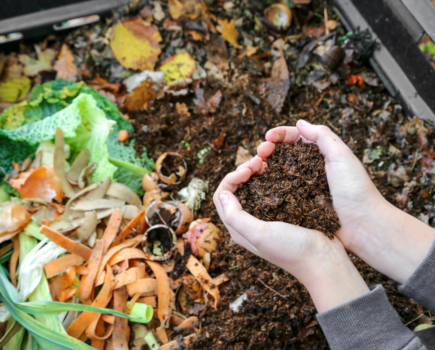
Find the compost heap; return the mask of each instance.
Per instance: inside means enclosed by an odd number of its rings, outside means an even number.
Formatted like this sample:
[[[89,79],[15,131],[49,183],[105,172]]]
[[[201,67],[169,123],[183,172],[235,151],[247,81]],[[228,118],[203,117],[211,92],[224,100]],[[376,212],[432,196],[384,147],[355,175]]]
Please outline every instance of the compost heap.
[[[0,56],[0,197],[7,228],[0,226],[4,234],[0,249],[0,298],[12,315],[0,328],[7,333],[1,344],[4,350],[16,350],[26,346],[62,349],[89,349],[90,337],[86,342],[65,336],[65,329],[78,312],[91,310],[92,306],[81,302],[76,292],[66,302],[37,304],[52,298],[44,270],[40,266],[60,257],[73,255],[52,241],[40,243],[46,236],[39,231],[42,225],[62,234],[51,222],[63,216],[62,209],[71,199],[64,189],[61,201],[58,191],[41,191],[42,198],[25,198],[26,185],[21,186],[30,169],[39,171],[28,178],[29,184],[53,177],[56,129],[60,127],[64,134],[65,175],[74,192],[98,186],[110,176],[109,187],[124,185],[141,197],[145,193],[139,212],[155,201],[153,217],[142,216],[129,203],[106,193],[99,205],[126,202],[121,208],[122,220],[116,238],[136,216],[140,220],[125,239],[145,236],[143,223],[152,218],[152,226],[164,225],[148,233],[147,240],[127,248],[146,259],[135,258],[127,265],[142,276],[143,265],[137,266],[135,260],[145,264],[145,272],[152,279],[157,275],[146,262],[156,263],[168,270],[167,262],[176,262],[168,278],[183,281],[178,291],[170,322],[196,316],[200,324],[189,329],[197,321],[191,318],[178,334],[173,323],[164,330],[175,346],[202,349],[243,350],[247,349],[326,350],[328,344],[316,320],[316,310],[306,289],[290,274],[234,244],[220,220],[212,201],[212,195],[225,175],[252,157],[268,129],[284,125],[294,125],[299,118],[314,124],[327,125],[340,136],[362,162],[379,191],[393,204],[430,225],[435,226],[434,186],[435,180],[434,131],[432,125],[406,116],[401,107],[388,93],[367,62],[376,45],[367,32],[347,32],[328,2],[314,0],[272,1],[171,0],[167,1],[133,0],[103,20],[71,31],[58,32],[30,45],[26,40]],[[158,319],[158,295],[140,297],[129,314],[129,348],[146,348],[145,337],[153,349],[163,345],[164,335]],[[368,285],[382,283],[392,304],[409,328],[432,325],[432,316],[418,304],[397,292],[396,283],[349,254]],[[86,210],[71,204],[73,216],[67,222],[75,224],[97,218],[97,230],[86,239],[92,225],[66,232],[65,237],[94,251],[97,240],[102,240],[113,212],[100,219],[105,209]],[[117,292],[105,309],[100,308],[93,344],[113,346],[111,324],[121,316],[116,310],[120,296]],[[213,297],[186,266],[192,253],[214,281],[220,275],[230,280],[219,285],[220,302],[215,310]],[[80,282],[91,264],[75,253],[75,272],[71,269],[49,279],[65,276],[65,293],[52,293],[64,298],[76,288],[80,292]],[[178,234],[174,251],[172,233],[182,219],[180,201],[194,212],[194,223],[184,235],[184,245]],[[156,161],[167,152],[179,154],[184,161],[168,158],[158,175],[152,173]],[[41,255],[36,276],[25,275],[35,255]],[[28,288],[17,294],[25,280],[39,282],[34,292],[27,297]],[[150,307],[157,310],[149,324],[140,324],[134,314],[150,315]],[[91,301],[100,295],[107,270],[100,274]],[[124,271],[126,263],[117,263],[110,268],[115,277]],[[433,42],[421,46],[433,62]],[[203,230],[215,238],[220,235],[213,223],[220,229],[221,240],[201,238]],[[79,169],[89,156],[87,169],[75,174],[69,169]],[[211,243],[211,254],[200,250]],[[123,337],[117,344],[118,349],[126,346]],[[38,166],[37,162],[40,151],[45,155]],[[2,320],[10,316],[3,307]]]
[[[268,221],[280,221],[320,231],[332,239],[335,232],[340,228],[339,219],[332,205],[332,198],[330,194],[326,176],[324,158],[320,153],[317,145],[310,143],[303,143],[301,139],[295,144],[278,143],[273,153],[267,161],[267,168],[263,175],[254,175],[234,193],[246,211],[261,220]]]

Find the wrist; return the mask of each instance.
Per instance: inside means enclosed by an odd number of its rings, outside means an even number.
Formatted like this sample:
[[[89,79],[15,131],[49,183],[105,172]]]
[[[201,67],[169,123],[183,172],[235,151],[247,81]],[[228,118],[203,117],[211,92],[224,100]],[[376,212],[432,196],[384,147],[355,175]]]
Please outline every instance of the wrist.
[[[370,290],[356,268],[352,263],[343,247],[336,237],[331,245],[331,250],[327,256],[311,262],[311,268],[307,269],[304,276],[296,277],[304,284],[311,296],[318,312],[325,312],[368,293]]]
[[[357,255],[363,260],[377,270],[401,284],[405,283],[408,278],[412,275],[427,255],[435,238],[435,230],[417,219],[397,208],[384,199],[372,207],[370,220],[365,220],[355,232],[354,239],[351,245],[345,246]]]

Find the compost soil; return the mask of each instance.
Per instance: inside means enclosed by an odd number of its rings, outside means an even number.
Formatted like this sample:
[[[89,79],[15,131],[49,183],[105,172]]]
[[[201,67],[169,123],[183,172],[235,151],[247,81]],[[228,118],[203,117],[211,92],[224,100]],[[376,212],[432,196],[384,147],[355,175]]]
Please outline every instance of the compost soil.
[[[244,210],[263,221],[280,221],[303,227],[320,231],[331,239],[340,226],[338,217],[333,207],[325,170],[325,162],[317,145],[309,143],[302,143],[301,139],[295,144],[289,144],[277,143],[274,151],[267,162],[267,168],[264,174],[251,176],[250,180],[240,186],[235,194],[239,200]]]
[[[149,219],[151,225],[168,225],[172,230],[176,231],[178,227],[177,227],[172,223],[176,222],[177,215],[180,215],[180,213],[176,211],[170,210],[163,208],[164,209],[160,209]]]
[[[264,141],[266,130],[283,125],[294,125],[299,118],[311,123],[329,126],[351,149],[362,162],[381,194],[394,205],[434,227],[435,156],[433,127],[416,119],[408,118],[365,62],[372,50],[360,51],[371,39],[362,34],[348,36],[327,1],[314,0],[309,4],[298,5],[293,9],[294,21],[284,34],[271,29],[270,22],[263,17],[263,9],[276,1],[241,0],[237,1],[206,0],[211,5],[205,19],[217,23],[217,19],[226,19],[238,24],[231,37],[243,50],[226,43],[221,34],[212,32],[210,38],[198,40],[188,35],[190,28],[201,26],[201,20],[191,20],[175,25],[170,18],[166,1],[131,1],[138,5],[124,6],[117,10],[111,20],[78,29],[65,36],[50,36],[42,45],[53,47],[58,52],[63,44],[68,45],[79,68],[77,79],[97,88],[116,103],[136,128],[129,137],[136,139],[137,153],[142,154],[144,145],[154,161],[165,152],[178,152],[187,162],[188,173],[184,180],[173,188],[180,190],[195,177],[209,182],[209,192],[195,218],[209,218],[221,231],[221,239],[211,258],[210,274],[213,278],[225,272],[231,279],[221,287],[221,301],[217,310],[208,309],[200,319],[199,336],[192,346],[196,349],[230,350],[279,349],[321,350],[330,348],[315,318],[316,311],[308,292],[293,276],[236,245],[221,222],[212,201],[212,196],[225,175],[236,169],[236,161],[255,155],[257,146]],[[122,67],[112,54],[107,40],[112,24],[125,17],[155,12],[155,18],[160,16],[156,3],[161,6],[165,20],[155,20],[153,24],[162,36],[160,62],[185,49],[202,68],[211,63],[207,75],[188,88],[187,95],[173,96],[168,94],[162,99],[149,101],[143,111],[127,112],[122,103],[125,88],[120,84],[130,72]],[[368,266],[350,253],[351,258],[368,285],[383,284],[389,299],[404,323],[413,330],[423,319],[424,308],[397,292],[396,283]],[[324,24],[337,26],[333,35],[347,38],[342,47],[354,51],[341,62],[343,51],[332,43],[332,49],[320,38],[330,31]],[[248,297],[238,313],[233,312],[229,304],[245,293]],[[32,83],[37,84],[56,78],[55,71],[37,75]],[[21,45],[18,53],[36,56],[34,45]],[[176,255],[176,260],[185,262],[191,251],[189,243],[185,248],[185,256]],[[183,276],[183,263],[177,263],[172,276]],[[258,11],[249,9],[252,4],[258,7]],[[329,12],[329,21],[321,16]],[[171,172],[173,163],[165,172]],[[1,109],[11,104],[3,103]],[[277,50],[271,47],[277,42]],[[177,191],[172,191],[175,200]]]
[[[370,104],[364,98],[368,97],[356,86],[339,86],[323,91],[307,86],[295,86],[287,99],[292,111],[277,115],[265,101],[257,104],[255,91],[250,86],[256,86],[256,76],[251,76],[245,81],[237,81],[229,86],[209,79],[206,89],[211,97],[219,89],[222,93],[222,103],[216,113],[205,117],[201,114],[181,115],[175,111],[175,103],[185,103],[191,112],[196,108],[190,97],[151,101],[143,112],[130,116],[136,130],[135,136],[141,146],[146,146],[150,155],[155,159],[163,153],[169,151],[180,153],[186,161],[189,170],[186,179],[177,187],[182,188],[194,177],[209,181],[210,190],[196,217],[210,217],[222,232],[222,237],[217,249],[212,255],[210,274],[214,277],[226,271],[231,280],[221,288],[221,301],[217,310],[209,309],[202,318],[200,335],[192,347],[196,349],[303,349],[330,349],[315,317],[316,310],[306,288],[286,271],[254,255],[234,243],[220,220],[212,200],[212,196],[225,175],[235,170],[236,153],[240,145],[253,155],[269,129],[280,125],[294,125],[298,119],[303,118],[311,123],[332,125],[335,132],[342,137],[361,160],[366,155],[368,141],[372,149],[388,149],[389,144],[398,146],[404,140],[414,147],[419,147],[416,133],[396,132],[400,126],[407,126],[411,121],[402,114],[400,107],[386,93],[383,87],[371,89]],[[370,267],[354,255],[349,255],[368,285],[383,284],[390,300],[405,324],[411,322],[424,311],[420,305],[398,293],[396,283]],[[376,164],[364,163],[371,177],[383,195],[394,204],[409,212],[409,205],[399,205],[397,198],[402,195],[402,188],[392,187],[387,180],[387,172]],[[405,202],[413,201],[412,211],[417,217],[424,209],[425,202],[414,189],[410,189]],[[345,113],[333,110],[332,104],[349,109],[349,100],[340,98],[354,93],[357,98],[352,106],[361,117],[346,117]],[[237,314],[232,311],[228,305],[252,287],[256,290],[248,292],[248,299]],[[388,103],[389,118],[385,121],[371,112]],[[397,156],[411,166],[413,152],[406,148],[403,155]],[[379,161],[392,162],[387,151],[379,157]],[[215,145],[221,138],[225,135],[218,149]],[[410,328],[417,326],[418,320],[411,323]]]

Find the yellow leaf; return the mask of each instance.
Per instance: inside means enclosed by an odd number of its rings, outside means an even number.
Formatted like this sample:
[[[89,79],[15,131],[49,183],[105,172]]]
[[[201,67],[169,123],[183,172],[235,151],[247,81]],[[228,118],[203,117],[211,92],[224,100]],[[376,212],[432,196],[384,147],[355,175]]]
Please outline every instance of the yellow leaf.
[[[168,0],[168,9],[170,14],[173,19],[195,20],[199,18],[205,9],[204,3],[200,0]]]
[[[66,44],[63,44],[61,51],[55,64],[54,68],[57,72],[57,78],[61,78],[65,80],[73,81],[77,80],[78,69],[74,63],[74,57]]]
[[[181,16],[185,14],[185,10],[183,5],[180,1],[176,0],[169,0],[168,3],[168,9],[170,14],[173,19],[177,19],[181,17]]]
[[[116,58],[125,68],[144,71],[145,70],[153,70],[161,50],[158,43],[162,40],[159,32],[151,25],[146,25],[140,17],[136,17],[132,19],[126,19],[120,22],[113,27],[110,44]]]
[[[31,83],[30,79],[26,77],[18,78],[9,80],[0,84],[0,102],[15,102],[24,98],[27,94],[30,88]]]
[[[235,47],[237,48],[241,48],[242,47],[238,42],[239,33],[236,29],[235,21],[233,18],[229,23],[228,19],[218,19],[219,27],[218,25],[217,29],[222,35],[223,39],[231,44]]]
[[[192,74],[196,71],[196,64],[194,59],[185,51],[170,57],[165,60],[162,64],[160,68],[164,75],[166,80],[167,84],[185,79],[190,78]]]
[[[188,31],[187,33],[190,37],[192,40],[197,41],[201,41],[203,38],[202,34],[195,30],[190,30],[192,31]]]
[[[23,73],[27,76],[34,76],[43,71],[51,70],[53,69],[52,65],[54,60],[56,56],[56,51],[52,49],[46,49],[45,51],[41,51],[37,46],[36,49],[38,58],[37,60],[32,58],[25,54],[19,55],[19,60],[25,67]]]

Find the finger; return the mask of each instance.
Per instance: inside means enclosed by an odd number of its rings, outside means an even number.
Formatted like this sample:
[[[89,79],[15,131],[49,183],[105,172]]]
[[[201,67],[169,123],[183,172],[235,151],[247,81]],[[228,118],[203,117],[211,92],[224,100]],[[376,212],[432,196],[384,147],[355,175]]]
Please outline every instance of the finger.
[[[349,148],[340,138],[327,127],[322,125],[313,125],[303,120],[299,120],[297,123],[297,127],[302,137],[317,144],[322,154],[331,160],[345,156],[353,155],[352,151]]]
[[[254,254],[258,254],[258,250],[242,235],[233,228],[226,222],[227,218],[224,211],[223,204],[225,205],[226,201],[222,204],[221,198],[223,198],[216,192],[213,198],[214,203],[220,217],[225,226],[229,232],[234,242],[244,247]],[[227,197],[230,192],[226,191],[220,193]]]
[[[241,205],[235,196],[231,192],[223,191],[218,196],[222,216],[220,217],[227,227],[229,227],[245,238],[254,248],[260,237],[265,230],[265,224],[267,224],[244,211]]]
[[[248,168],[251,170],[252,174],[259,172],[262,166],[262,158],[258,157],[260,156],[255,156],[248,161],[239,166],[237,169],[238,170],[246,168]]]
[[[243,169],[237,170],[231,173],[227,174],[220,184],[216,192],[221,192],[219,191],[225,190],[229,191],[233,193],[237,190],[239,184],[248,181],[252,174],[252,170],[249,168],[245,168]]]
[[[267,141],[260,144],[257,149],[257,154],[262,158],[266,160],[268,159],[275,149],[275,143]]]
[[[300,135],[298,129],[295,127],[291,127],[281,126],[283,127],[279,127],[269,130],[266,134],[266,140],[270,142],[277,143],[277,142],[290,143],[294,143],[298,140]]]

